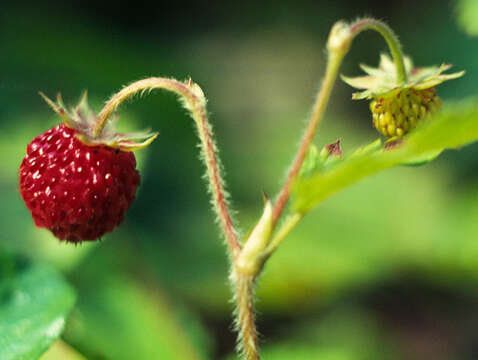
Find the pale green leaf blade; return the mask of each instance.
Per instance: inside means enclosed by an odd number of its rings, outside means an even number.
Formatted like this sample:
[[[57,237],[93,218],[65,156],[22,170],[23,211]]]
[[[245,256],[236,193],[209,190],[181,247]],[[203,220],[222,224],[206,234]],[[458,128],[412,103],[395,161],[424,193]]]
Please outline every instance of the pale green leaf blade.
[[[377,77],[369,76],[353,77],[348,77],[344,75],[340,75],[342,80],[349,85],[355,88],[362,89],[373,89],[381,85],[381,81]]]
[[[41,360],[87,360],[83,355],[78,352],[66,343],[61,340],[58,340],[52,344],[48,351],[44,353],[40,359]]]
[[[2,256],[0,260],[0,358],[4,360],[35,359],[39,358],[58,337],[62,331],[68,314],[74,303],[75,297],[73,289],[68,285],[57,271],[42,265],[35,265],[8,257]]]
[[[470,36],[478,36],[478,1],[474,0],[459,0],[457,3],[457,18],[459,26]]]
[[[210,359],[209,339],[196,318],[176,301],[166,298],[166,294],[153,287],[146,287],[126,276],[120,276],[112,274],[100,277],[88,287],[88,291],[83,291],[64,336],[66,340],[90,356],[87,357],[123,360],[136,359],[200,360]]]
[[[474,99],[445,107],[442,111],[413,132],[405,140],[401,147],[391,150],[380,150],[347,157],[335,166],[323,172],[318,173],[304,179],[299,179],[294,188],[294,197],[292,205],[295,211],[305,212],[314,207],[327,197],[347,186],[377,172],[393,166],[412,162],[416,159],[425,159],[445,149],[451,149],[466,145],[478,139],[478,102]]]
[[[434,160],[435,159],[445,150],[443,149],[437,149],[439,150],[434,150],[429,152],[423,153],[417,156],[409,158],[402,163],[404,165],[417,166],[422,165]]]

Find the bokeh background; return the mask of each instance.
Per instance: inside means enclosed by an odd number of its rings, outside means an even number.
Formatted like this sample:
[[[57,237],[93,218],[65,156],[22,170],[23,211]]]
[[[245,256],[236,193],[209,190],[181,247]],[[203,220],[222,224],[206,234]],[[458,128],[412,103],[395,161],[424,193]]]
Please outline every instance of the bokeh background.
[[[76,1],[3,2],[0,11],[0,252],[21,256],[59,269],[77,291],[77,303],[66,324],[61,347],[45,355],[45,359],[74,359],[80,354],[89,359],[232,359],[235,340],[231,328],[231,295],[227,283],[227,257],[210,209],[193,125],[172,94],[158,93],[133,101],[120,109],[120,125],[128,129],[154,128],[161,136],[147,149],[136,152],[143,182],[122,226],[99,243],[72,246],[57,242],[47,231],[36,229],[17,191],[17,172],[28,141],[59,121],[37,94],[41,90],[51,97],[60,91],[67,104],[75,104],[83,90],[88,89],[90,102],[98,111],[105,100],[123,85],[146,76],[190,77],[201,86],[209,100],[208,104],[235,209],[245,233],[262,211],[261,191],[276,194],[294,153],[324,68],[324,44],[331,26],[337,19],[369,15],[388,21],[418,66],[451,62],[457,70],[467,69],[466,77],[443,85],[439,95],[446,101],[476,95],[478,79],[478,9],[475,0],[371,1],[266,1],[154,2],[144,1],[107,3]],[[329,199],[308,215],[272,258],[258,284],[258,319],[265,359],[363,360],[368,359],[478,359],[478,145],[447,153],[427,166],[396,168],[366,180]],[[352,89],[338,81],[317,140],[319,147],[340,138],[346,153],[378,136],[372,128],[367,103],[350,101]],[[348,75],[359,74],[358,63],[377,64],[379,52],[387,50],[384,41],[375,33],[364,33],[354,43],[341,71]]]

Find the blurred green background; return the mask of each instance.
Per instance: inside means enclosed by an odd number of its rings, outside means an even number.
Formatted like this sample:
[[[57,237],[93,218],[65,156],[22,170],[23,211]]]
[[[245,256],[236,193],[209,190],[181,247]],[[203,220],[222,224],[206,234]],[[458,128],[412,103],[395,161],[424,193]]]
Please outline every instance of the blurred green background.
[[[173,95],[157,92],[120,108],[120,126],[131,129],[152,128],[161,135],[148,149],[136,152],[143,182],[123,225],[99,243],[74,246],[58,242],[47,231],[36,229],[17,189],[17,172],[28,141],[59,121],[37,94],[41,90],[51,97],[61,91],[66,103],[74,105],[84,89],[88,89],[90,102],[98,111],[111,94],[129,82],[148,76],[192,77],[205,91],[235,210],[245,233],[262,211],[261,190],[271,195],[278,191],[296,146],[325,65],[324,44],[330,27],[337,19],[369,15],[386,20],[402,39],[405,51],[419,66],[451,62],[456,70],[467,69],[466,77],[443,85],[438,92],[445,101],[477,94],[478,42],[476,27],[478,11],[473,0],[451,1],[331,1],[152,2],[144,1],[111,3],[77,1],[7,2],[0,9],[0,212],[0,253],[19,255],[36,263],[59,269],[77,292],[77,302],[66,323],[62,338],[44,359],[231,359],[235,341],[231,323],[231,295],[227,283],[227,258],[210,207],[192,123]],[[272,258],[258,284],[258,324],[261,334],[264,359],[364,360],[369,359],[478,359],[478,144],[447,153],[432,163],[418,168],[400,167],[370,178],[327,200],[304,220]],[[352,89],[338,81],[316,143],[321,146],[340,138],[346,152],[377,138],[366,103],[350,101]],[[348,75],[359,74],[358,63],[377,64],[379,52],[387,50],[384,41],[375,33],[365,33],[355,41],[341,71]]]

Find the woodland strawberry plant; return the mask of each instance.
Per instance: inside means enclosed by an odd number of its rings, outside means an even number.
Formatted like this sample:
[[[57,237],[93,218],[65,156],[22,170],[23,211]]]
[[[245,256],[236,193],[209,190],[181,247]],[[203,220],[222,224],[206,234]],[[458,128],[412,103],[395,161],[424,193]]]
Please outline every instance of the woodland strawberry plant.
[[[226,245],[230,266],[229,278],[235,305],[234,317],[240,357],[249,360],[260,359],[260,343],[257,336],[254,306],[254,288],[265,266],[282,242],[307,214],[329,196],[354,183],[381,170],[399,165],[418,165],[431,161],[446,149],[456,149],[478,139],[478,103],[474,98],[451,104],[442,103],[437,86],[446,81],[461,77],[465,72],[448,73],[449,65],[425,67],[415,66],[411,57],[405,56],[398,38],[386,23],[370,18],[364,18],[351,23],[339,21],[331,29],[327,44],[327,63],[324,76],[298,149],[279,194],[271,198],[264,194],[264,211],[254,227],[243,235],[232,217],[218,154],[206,107],[207,102],[203,90],[191,80],[181,81],[169,78],[153,77],[134,82],[114,94],[97,116],[88,108],[85,95],[77,107],[67,111],[59,96],[57,104],[43,96],[52,109],[60,116],[62,123],[34,138],[28,146],[25,157],[20,167],[20,192],[37,226],[47,228],[60,240],[75,243],[97,240],[118,227],[134,199],[140,180],[133,152],[150,144],[158,134],[147,131],[135,134],[119,134],[114,127],[114,114],[120,105],[133,96],[154,90],[165,90],[175,93],[193,120],[200,140],[201,157],[206,169],[206,177],[212,202]],[[331,92],[339,74],[340,67],[356,36],[366,30],[375,30],[386,40],[391,56],[382,54],[377,68],[361,65],[367,75],[355,78],[341,76],[345,82],[361,91],[353,95],[353,99],[369,100],[370,122],[381,134],[379,139],[344,155],[339,140],[319,150],[313,143],[318,126],[324,116]],[[38,357],[60,333],[69,308],[73,306],[73,295],[69,295],[59,313],[54,316],[56,327],[38,335],[39,347],[29,353],[21,348],[7,358]],[[8,341],[19,341],[13,336]]]

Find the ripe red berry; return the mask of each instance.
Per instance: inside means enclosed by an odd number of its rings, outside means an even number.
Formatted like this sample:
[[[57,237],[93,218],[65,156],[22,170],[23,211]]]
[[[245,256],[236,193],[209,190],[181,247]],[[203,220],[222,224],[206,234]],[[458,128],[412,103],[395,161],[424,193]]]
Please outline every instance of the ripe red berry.
[[[110,232],[121,223],[126,211],[134,200],[136,190],[140,179],[133,153],[119,150],[106,146],[87,146],[75,137],[75,131],[61,124],[36,137],[27,147],[27,152],[20,167],[20,192],[37,226],[47,228],[59,239],[74,242],[98,239],[106,233]]]
[[[37,226],[49,229],[58,239],[73,243],[96,240],[113,229],[121,223],[127,210],[133,202],[140,179],[136,166],[136,161],[132,151],[147,146],[157,137],[157,133],[146,132],[131,134],[116,133],[113,122],[108,122],[99,135],[94,135],[93,129],[97,119],[93,112],[87,106],[86,92],[77,107],[68,112],[63,105],[59,94],[57,104],[41,94],[49,105],[65,122],[35,137],[27,147],[26,154],[21,164],[19,174],[19,187],[21,195]],[[138,139],[147,139],[138,143]]]

